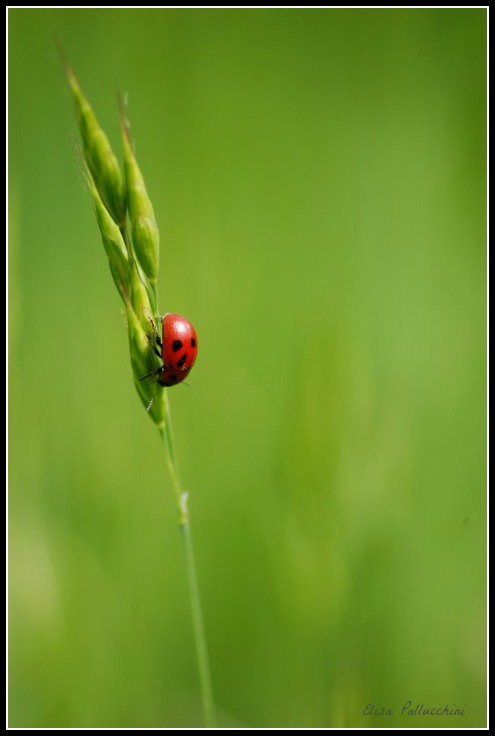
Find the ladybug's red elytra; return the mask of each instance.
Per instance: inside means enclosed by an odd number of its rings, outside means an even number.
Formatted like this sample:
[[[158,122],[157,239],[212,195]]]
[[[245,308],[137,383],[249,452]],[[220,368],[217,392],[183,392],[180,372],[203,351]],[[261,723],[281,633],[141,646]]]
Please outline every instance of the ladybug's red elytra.
[[[198,349],[198,339],[195,329],[189,321],[180,315],[172,313],[166,313],[162,319],[162,340],[156,333],[156,342],[161,349],[161,353],[156,347],[153,348],[155,352],[163,361],[163,365],[153,372],[143,376],[141,380],[154,375],[158,376],[158,385],[165,387],[170,387],[182,382],[188,375],[196,360]],[[156,330],[154,323],[150,320],[151,325]]]
[[[198,349],[198,339],[195,329],[189,321],[180,315],[171,313],[166,313],[162,321],[162,351],[163,367],[159,374],[158,381],[160,385],[169,387],[181,382],[187,377],[196,360]]]

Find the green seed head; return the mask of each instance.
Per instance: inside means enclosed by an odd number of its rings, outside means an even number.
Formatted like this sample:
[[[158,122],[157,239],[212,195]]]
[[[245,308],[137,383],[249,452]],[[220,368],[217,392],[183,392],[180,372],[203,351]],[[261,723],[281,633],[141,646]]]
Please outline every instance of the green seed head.
[[[141,400],[153,421],[160,427],[165,426],[166,406],[164,392],[152,378],[142,380],[143,376],[156,371],[160,364],[158,358],[151,349],[145,330],[130,304],[126,308],[130,353],[134,382]]]
[[[139,320],[144,330],[148,332],[150,328],[150,319],[155,319],[155,311],[152,307],[147,289],[142,280],[138,270],[137,264],[132,253],[130,254],[128,271],[129,279],[130,301],[135,314]]]
[[[131,228],[133,246],[137,259],[153,290],[156,291],[159,263],[159,234],[151,202],[148,196],[142,175],[133,152],[126,125],[123,123],[124,166],[127,195],[127,203]]]
[[[96,187],[105,205],[118,225],[123,225],[125,221],[125,193],[123,179],[118,162],[111,148],[107,138],[100,126],[90,105],[84,96],[77,80],[70,66],[66,64],[65,69],[76,112],[77,121],[83,144],[84,155],[95,182]]]
[[[97,220],[113,278],[121,297],[125,303],[129,298],[129,281],[128,272],[129,268],[127,251],[119,228],[112,218],[102,201],[97,189],[93,178],[89,170],[87,170],[87,179],[95,210]]]
[[[152,207],[130,143],[127,122],[121,105],[121,118],[124,140],[125,184],[117,161],[106,138],[69,65],[64,59],[65,70],[75,106],[78,124],[82,139],[88,185],[94,206],[98,224],[114,281],[125,306],[133,380],[140,398],[150,416],[160,430],[165,430],[167,413],[166,394],[155,378],[162,362],[151,347],[155,338],[150,320],[157,322],[157,282],[159,255],[159,236]]]

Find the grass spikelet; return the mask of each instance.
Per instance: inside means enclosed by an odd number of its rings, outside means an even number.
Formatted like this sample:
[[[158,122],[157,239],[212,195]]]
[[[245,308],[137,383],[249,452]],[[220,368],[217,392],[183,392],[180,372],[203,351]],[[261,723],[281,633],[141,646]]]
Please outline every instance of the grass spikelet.
[[[160,429],[164,427],[166,418],[165,393],[157,384],[151,381],[141,381],[143,376],[156,370],[159,361],[151,349],[147,335],[130,302],[126,307],[126,311],[129,345],[134,384],[141,400],[150,417]]]
[[[133,247],[138,261],[150,285],[151,296],[153,300],[156,295],[159,261],[159,233],[151,201],[147,192],[142,174],[136,160],[130,139],[128,125],[121,112],[124,156],[124,165],[127,202]]]
[[[156,313],[152,307],[148,291],[144,284],[138,269],[137,263],[131,250],[129,257],[128,270],[130,297],[131,304],[134,310],[139,319],[143,329],[149,333],[150,329],[150,319],[156,320]]]
[[[120,295],[124,302],[129,301],[129,267],[127,250],[120,230],[106,208],[99,194],[90,171],[87,168],[86,172],[88,185],[93,201],[95,212],[103,243],[109,262],[110,269],[115,283]]]
[[[66,75],[75,108],[77,121],[83,145],[84,155],[101,198],[117,224],[122,227],[125,222],[125,195],[124,182],[118,161],[113,152],[106,135],[100,126],[91,106],[83,94],[77,79],[72,69],[68,63],[64,62]]]

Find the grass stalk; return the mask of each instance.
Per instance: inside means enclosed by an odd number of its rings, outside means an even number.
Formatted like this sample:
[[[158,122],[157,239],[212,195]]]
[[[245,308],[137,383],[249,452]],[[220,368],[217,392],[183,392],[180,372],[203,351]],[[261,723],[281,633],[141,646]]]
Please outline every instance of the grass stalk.
[[[194,555],[189,518],[181,523],[181,529],[184,546],[191,609],[198,669],[205,725],[208,728],[216,728],[216,720],[211,679],[201,604]]]
[[[169,400],[166,396],[166,419],[165,426],[159,429],[164,444],[167,463],[179,512],[179,522],[184,553],[195,646],[204,719],[206,728],[216,728],[216,720],[211,677],[199,588],[192,540],[188,506],[188,492],[182,491],[174,447]]]
[[[85,171],[97,218],[98,224],[114,281],[125,306],[133,380],[139,396],[150,417],[158,428],[164,444],[168,468],[179,513],[179,522],[183,544],[202,702],[206,727],[215,727],[215,714],[205,634],[190,526],[187,502],[188,494],[182,490],[174,448],[170,409],[166,386],[172,384],[142,380],[155,376],[165,370],[165,365],[160,365],[160,352],[153,348],[149,332],[151,324],[159,324],[157,286],[159,259],[159,234],[152,206],[134,151],[130,136],[130,127],[124,102],[120,101],[120,110],[124,158],[124,175],[105,135],[71,68],[60,49],[68,83],[74,103],[83,146]],[[191,364],[183,367],[188,354],[184,352],[184,357],[175,364],[183,372],[172,377],[179,383],[187,374],[194,363],[195,353]],[[190,346],[197,349],[195,333]]]

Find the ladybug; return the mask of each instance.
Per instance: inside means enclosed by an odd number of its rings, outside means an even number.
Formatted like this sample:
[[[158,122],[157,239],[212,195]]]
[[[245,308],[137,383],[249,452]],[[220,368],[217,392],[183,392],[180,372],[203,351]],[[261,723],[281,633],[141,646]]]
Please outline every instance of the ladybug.
[[[171,387],[183,381],[188,375],[196,360],[198,349],[198,339],[195,329],[189,321],[180,315],[168,312],[162,319],[162,338],[160,339],[154,322],[150,321],[156,334],[156,342],[162,351],[153,345],[154,352],[163,360],[163,364],[157,370],[143,376],[141,381],[153,375],[158,375],[157,381],[160,386]]]

